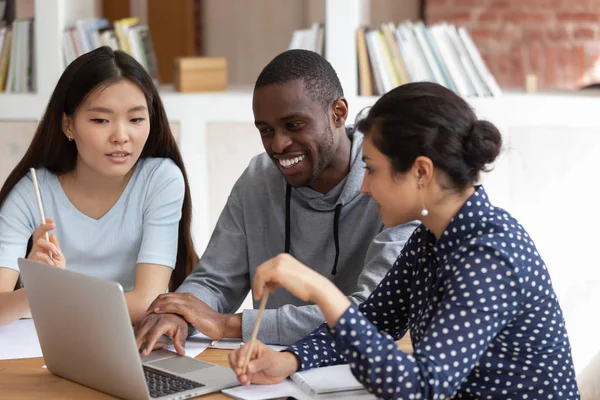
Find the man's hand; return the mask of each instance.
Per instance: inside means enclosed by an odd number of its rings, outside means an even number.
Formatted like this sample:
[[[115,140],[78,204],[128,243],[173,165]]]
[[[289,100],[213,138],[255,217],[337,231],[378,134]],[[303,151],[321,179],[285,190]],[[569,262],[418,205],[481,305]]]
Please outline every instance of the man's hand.
[[[166,335],[172,339],[175,349],[179,355],[185,355],[184,345],[188,335],[188,326],[186,322],[182,317],[172,314],[149,314],[140,319],[134,328],[137,346],[143,356],[147,356],[152,350],[162,348],[165,344],[161,342],[157,342],[162,335]]]
[[[214,339],[231,338],[241,338],[242,334],[241,329],[241,315],[228,315],[219,313],[215,311],[205,303],[197,298],[192,293],[169,293],[159,295],[149,307],[145,315],[156,314],[160,315],[167,314],[176,314],[182,317],[202,333],[207,336]]]

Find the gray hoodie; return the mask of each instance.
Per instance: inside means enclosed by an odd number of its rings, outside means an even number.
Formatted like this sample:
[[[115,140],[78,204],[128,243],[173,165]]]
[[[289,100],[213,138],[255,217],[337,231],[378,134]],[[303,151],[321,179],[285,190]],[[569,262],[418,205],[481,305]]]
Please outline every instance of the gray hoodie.
[[[205,251],[198,264],[177,291],[191,293],[220,313],[232,313],[238,309],[249,291],[257,268],[260,264],[289,248],[289,253],[303,263],[331,280],[355,304],[363,303],[390,268],[417,224],[413,223],[385,230],[373,200],[359,192],[364,172],[361,158],[363,135],[358,132],[348,132],[352,140],[351,169],[345,179],[329,192],[324,195],[307,187],[290,188],[277,167],[266,153],[255,156],[234,186]],[[257,338],[265,343],[288,345],[307,335],[325,320],[317,305],[309,305],[279,287],[269,298]],[[243,310],[242,322],[243,340],[248,341],[257,316],[259,301],[254,301],[255,309]]]

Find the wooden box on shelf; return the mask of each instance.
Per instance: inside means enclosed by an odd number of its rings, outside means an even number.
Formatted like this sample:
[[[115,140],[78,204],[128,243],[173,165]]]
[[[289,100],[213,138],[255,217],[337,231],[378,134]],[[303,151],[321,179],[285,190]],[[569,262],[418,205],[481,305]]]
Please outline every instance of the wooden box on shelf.
[[[178,57],[175,62],[175,87],[178,92],[195,92],[218,91],[223,91],[227,89],[227,59],[219,57]]]

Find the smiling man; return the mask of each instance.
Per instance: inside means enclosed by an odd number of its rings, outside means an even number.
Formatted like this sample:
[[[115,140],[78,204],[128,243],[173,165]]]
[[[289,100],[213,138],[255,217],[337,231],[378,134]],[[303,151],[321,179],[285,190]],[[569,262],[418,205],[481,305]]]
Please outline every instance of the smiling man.
[[[181,345],[193,327],[213,338],[236,338],[249,339],[257,316],[256,308],[234,315],[250,289],[258,265],[280,253],[287,252],[327,277],[356,304],[363,302],[382,279],[417,224],[412,224],[386,229],[376,209],[377,205],[360,192],[364,169],[361,159],[362,135],[346,127],[348,105],[337,75],[330,64],[317,53],[303,50],[290,50],[279,55],[264,68],[256,82],[253,100],[255,122],[266,152],[253,158],[233,189],[205,252],[196,268],[175,293],[161,295],[150,307],[147,316],[136,327],[137,344],[145,354],[151,350],[160,336],[164,333],[173,338],[179,352],[183,351]],[[290,344],[309,333],[325,320],[317,306],[304,303],[284,290],[278,290],[270,296],[258,335],[261,341],[272,344]]]

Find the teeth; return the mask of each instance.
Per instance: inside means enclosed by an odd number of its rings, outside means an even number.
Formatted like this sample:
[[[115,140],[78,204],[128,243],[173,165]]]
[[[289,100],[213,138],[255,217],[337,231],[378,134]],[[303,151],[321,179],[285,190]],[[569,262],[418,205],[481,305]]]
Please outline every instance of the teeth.
[[[117,157],[122,157],[127,156],[127,153],[110,153],[110,156]]]
[[[290,159],[279,159],[279,164],[285,168],[289,168],[303,160],[306,157],[304,155]]]

